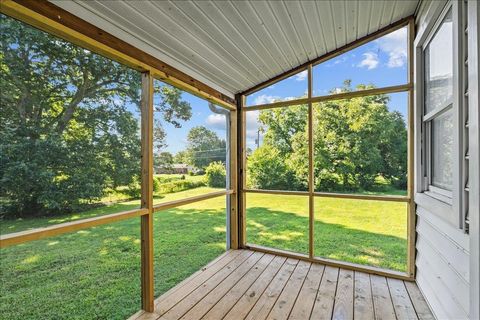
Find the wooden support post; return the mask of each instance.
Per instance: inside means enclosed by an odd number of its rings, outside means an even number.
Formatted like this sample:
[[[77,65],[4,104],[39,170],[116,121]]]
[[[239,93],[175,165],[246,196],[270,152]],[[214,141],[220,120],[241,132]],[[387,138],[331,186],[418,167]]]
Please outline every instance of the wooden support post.
[[[314,160],[313,156],[314,152],[313,129],[313,105],[311,101],[309,101],[308,105],[308,179],[309,201],[309,257],[313,259],[314,255],[314,192]],[[308,66],[308,99],[311,100],[313,93],[312,85],[313,87],[313,77],[312,66],[310,63]]]
[[[237,107],[237,155],[238,159],[237,168],[237,195],[238,227],[237,225],[238,233],[238,248],[244,248],[246,244],[246,194],[243,192],[246,187],[246,147],[245,143],[246,135],[246,127],[244,105],[245,107],[245,96],[241,95],[236,95]]]
[[[141,207],[148,210],[148,214],[141,217],[141,280],[142,302],[142,307],[146,312],[154,312],[154,286],[153,263],[153,78],[149,71],[142,73],[141,112],[141,203]]]
[[[408,92],[408,128],[407,171],[407,196],[409,199],[407,210],[407,275],[413,279],[415,276],[415,254],[416,250],[415,246],[416,238],[416,208],[414,200],[414,120],[414,93],[413,89],[414,75],[414,51],[415,23],[414,18],[410,18],[408,25],[408,55],[409,59],[408,64],[409,69],[408,76],[409,85],[411,86]]]
[[[230,112],[230,131],[229,161],[229,165],[230,185],[227,187],[235,192],[229,195],[230,199],[229,203],[230,205],[229,211],[230,217],[230,234],[229,245],[230,249],[239,249],[239,239],[238,200],[239,196],[238,187],[238,178],[237,174],[238,170],[238,158],[237,139],[238,135],[237,126],[237,110]]]

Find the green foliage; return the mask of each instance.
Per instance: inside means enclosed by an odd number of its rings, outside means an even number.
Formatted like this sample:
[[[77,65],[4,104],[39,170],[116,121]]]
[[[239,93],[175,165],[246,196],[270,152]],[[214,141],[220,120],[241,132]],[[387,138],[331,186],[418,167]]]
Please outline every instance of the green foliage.
[[[203,181],[178,180],[170,182],[161,184],[159,188],[159,193],[161,194],[165,194],[183,191],[186,190],[197,188],[203,186],[205,186],[205,182]]]
[[[153,177],[153,192],[158,192],[160,191],[161,183],[159,178],[157,177]]]
[[[107,190],[127,185],[136,196],[136,177],[140,172],[139,97],[141,78],[139,72],[31,27],[14,19],[0,15],[1,21],[0,94],[0,196],[2,203],[0,214],[8,216],[28,216],[77,210],[84,205],[101,199]],[[180,126],[179,120],[187,120],[192,116],[189,103],[181,100],[181,91],[168,86],[156,86],[156,94],[162,102],[154,107],[156,112],[161,112],[163,118],[156,118],[156,142],[162,144],[161,120]]]
[[[280,151],[272,145],[264,145],[257,149],[256,149],[248,159],[248,174],[250,178],[250,183],[253,188],[264,189],[289,189],[295,187],[294,173],[289,169],[281,155]]]
[[[375,191],[378,187],[376,179],[383,176],[391,185],[406,188],[406,179],[407,133],[405,123],[400,113],[388,111],[388,96],[379,95],[318,103],[314,105],[313,131],[314,137],[314,165],[315,189],[322,191],[339,191],[358,192],[364,190]],[[267,188],[306,190],[308,178],[308,139],[306,127],[307,107],[305,105],[262,111],[259,115],[260,128],[264,133],[263,145],[248,158],[249,181],[254,187]],[[351,90],[347,82],[342,90],[346,92]],[[372,88],[361,85],[359,89]]]
[[[187,137],[187,147],[186,151],[187,159],[187,163],[188,163],[200,169],[204,169],[211,163],[217,161],[225,161],[226,153],[226,142],[218,137],[216,133],[203,126],[197,126],[190,130]]]
[[[226,186],[226,170],[224,164],[221,162],[212,162],[206,167],[205,172],[206,182],[207,186],[211,187],[220,188],[225,188]]]

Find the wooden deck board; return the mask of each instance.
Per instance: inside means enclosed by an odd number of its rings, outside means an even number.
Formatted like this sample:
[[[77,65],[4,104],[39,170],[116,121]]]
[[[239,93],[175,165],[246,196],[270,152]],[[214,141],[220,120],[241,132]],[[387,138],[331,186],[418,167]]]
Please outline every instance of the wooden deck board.
[[[129,319],[146,320],[169,319],[225,319],[229,320],[250,319],[383,319],[412,319],[429,320],[434,318],[424,298],[415,283],[345,269],[247,250],[232,250],[219,257],[157,299],[155,303],[156,309],[154,313],[139,311]]]

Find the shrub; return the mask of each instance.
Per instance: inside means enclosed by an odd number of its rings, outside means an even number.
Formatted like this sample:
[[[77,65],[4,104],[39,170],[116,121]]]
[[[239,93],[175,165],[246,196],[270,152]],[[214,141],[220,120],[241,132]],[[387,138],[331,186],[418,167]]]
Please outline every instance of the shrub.
[[[212,162],[207,166],[205,170],[206,176],[206,182],[207,186],[217,188],[225,188],[226,186],[226,170],[224,164],[221,162]]]
[[[177,192],[191,189],[203,186],[206,184],[202,181],[177,180],[172,182],[161,184],[160,187],[159,192],[163,194]]]
[[[135,177],[128,185],[126,190],[126,194],[130,197],[136,199],[140,198],[141,196],[141,186],[140,181],[139,179]]]
[[[295,178],[294,173],[290,170],[288,168],[278,149],[269,145],[263,145],[263,146],[255,150],[248,159],[248,172],[250,176],[250,182],[252,187],[260,189],[280,189],[287,190],[294,187]]]
[[[153,191],[155,192],[159,192],[160,190],[160,184],[161,186],[160,178],[156,177],[153,177]]]

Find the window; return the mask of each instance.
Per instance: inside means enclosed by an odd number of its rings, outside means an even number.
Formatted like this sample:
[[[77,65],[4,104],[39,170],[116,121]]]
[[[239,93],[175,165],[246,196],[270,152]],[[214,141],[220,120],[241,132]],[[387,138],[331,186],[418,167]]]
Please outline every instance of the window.
[[[452,9],[450,8],[432,38],[427,44],[424,50],[424,108],[423,117],[426,143],[425,150],[426,161],[425,176],[427,184],[426,189],[429,194],[447,203],[451,203],[453,184],[453,176],[454,168],[453,164],[454,144],[453,140],[454,134],[453,63],[453,32]]]

